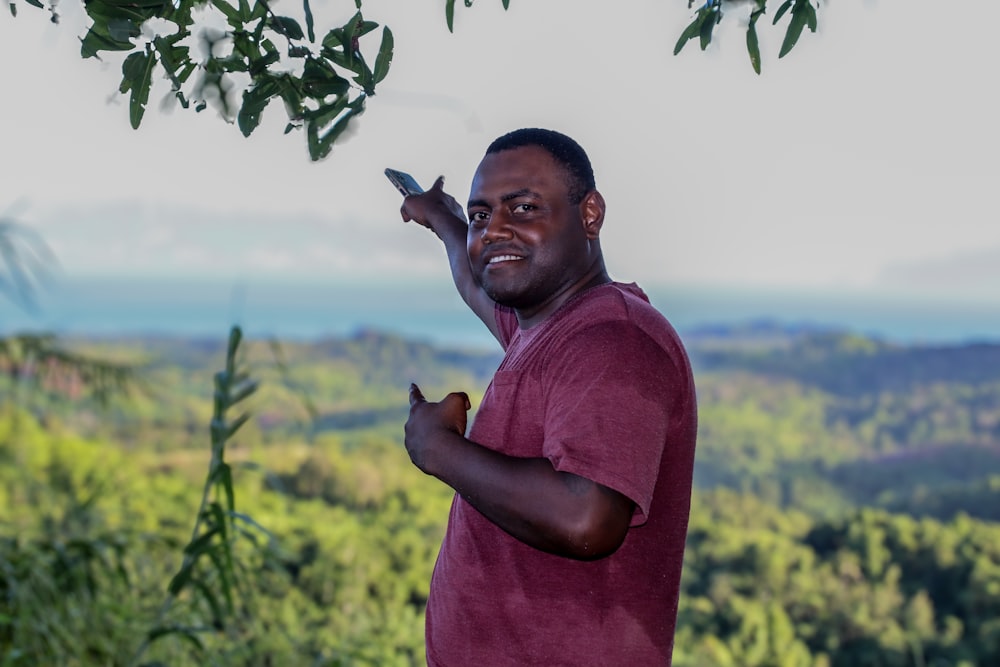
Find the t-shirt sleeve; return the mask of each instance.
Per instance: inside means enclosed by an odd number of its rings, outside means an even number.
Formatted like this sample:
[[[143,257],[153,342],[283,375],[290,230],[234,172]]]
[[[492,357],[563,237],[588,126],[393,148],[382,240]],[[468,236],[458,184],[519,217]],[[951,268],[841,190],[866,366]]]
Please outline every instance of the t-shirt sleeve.
[[[680,391],[681,376],[669,353],[637,326],[621,321],[598,324],[578,331],[560,345],[550,358],[543,380],[546,384],[545,429],[543,452],[557,470],[576,474],[620,492],[637,505],[631,522],[633,526],[645,523],[658,475],[672,410]]]

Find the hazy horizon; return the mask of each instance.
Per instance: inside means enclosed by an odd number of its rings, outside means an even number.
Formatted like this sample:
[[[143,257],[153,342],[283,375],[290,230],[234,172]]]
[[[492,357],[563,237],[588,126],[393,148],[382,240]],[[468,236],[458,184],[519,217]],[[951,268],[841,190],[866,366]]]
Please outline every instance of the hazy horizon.
[[[37,311],[32,315],[8,301],[0,301],[0,334],[22,331],[49,331],[62,335],[175,335],[224,336],[231,324],[241,324],[248,336],[312,339],[371,328],[444,345],[495,346],[488,332],[467,309],[446,279],[353,283],[347,280],[173,279],[79,276],[62,279],[37,295]],[[925,300],[869,292],[747,288],[641,284],[655,304],[683,335],[704,327],[745,325],[752,322],[771,321],[785,325],[846,330],[904,344],[959,344],[984,341],[1000,342],[1000,312],[972,302]]]

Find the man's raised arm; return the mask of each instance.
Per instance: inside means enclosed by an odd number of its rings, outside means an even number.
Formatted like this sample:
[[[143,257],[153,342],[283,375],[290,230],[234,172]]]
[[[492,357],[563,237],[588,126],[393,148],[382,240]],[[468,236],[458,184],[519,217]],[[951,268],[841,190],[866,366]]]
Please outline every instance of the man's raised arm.
[[[454,198],[443,190],[443,175],[435,181],[433,187],[421,194],[407,196],[401,207],[401,214],[404,221],[413,221],[433,231],[444,243],[449,260],[452,276],[459,293],[468,306],[484,323],[493,335],[499,340],[495,314],[495,302],[489,297],[475,280],[469,263],[467,247],[468,223],[464,211]]]

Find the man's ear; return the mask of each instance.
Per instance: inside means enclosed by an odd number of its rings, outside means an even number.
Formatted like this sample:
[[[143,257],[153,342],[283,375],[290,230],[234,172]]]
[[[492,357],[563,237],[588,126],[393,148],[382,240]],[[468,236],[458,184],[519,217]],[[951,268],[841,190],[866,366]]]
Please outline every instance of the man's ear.
[[[590,190],[579,203],[581,216],[588,238],[593,239],[598,239],[603,224],[606,205],[603,196],[596,190]]]

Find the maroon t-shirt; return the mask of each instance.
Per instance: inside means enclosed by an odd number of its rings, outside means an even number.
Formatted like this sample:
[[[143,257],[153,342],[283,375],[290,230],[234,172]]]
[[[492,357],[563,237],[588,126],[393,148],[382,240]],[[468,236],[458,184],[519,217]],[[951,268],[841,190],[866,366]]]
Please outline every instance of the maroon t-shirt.
[[[620,666],[669,665],[676,621],[679,584],[689,511],[696,430],[696,400],[689,360],[675,331],[635,284],[611,283],[580,293],[537,327],[521,331],[511,310],[497,308],[497,319],[506,355],[484,396],[468,436],[472,441],[514,457],[547,457],[557,470],[577,474],[623,493],[637,505],[622,547],[606,558],[586,562],[544,553],[511,537],[456,494],[431,583],[426,630],[428,664],[435,667],[572,666]]]

